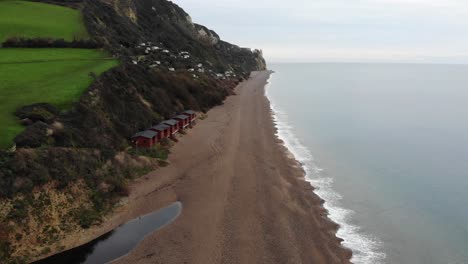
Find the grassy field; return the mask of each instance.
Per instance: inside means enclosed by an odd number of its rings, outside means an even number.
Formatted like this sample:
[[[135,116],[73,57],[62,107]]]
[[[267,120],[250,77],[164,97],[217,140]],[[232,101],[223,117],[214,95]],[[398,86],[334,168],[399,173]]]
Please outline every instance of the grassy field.
[[[47,102],[64,109],[68,108],[72,103],[76,101],[92,82],[92,78],[88,73],[93,72],[99,74],[117,65],[118,61],[106,59],[108,55],[101,51],[95,50],[71,49],[0,49],[0,149],[12,145],[12,140],[23,128],[13,114],[18,107],[39,102]]]
[[[0,0],[0,43],[9,37],[19,36],[26,37],[40,37],[63,38],[70,41],[74,38],[87,38],[87,33],[82,20],[82,16],[80,11],[69,8],[54,5],[32,2],[16,0]]]

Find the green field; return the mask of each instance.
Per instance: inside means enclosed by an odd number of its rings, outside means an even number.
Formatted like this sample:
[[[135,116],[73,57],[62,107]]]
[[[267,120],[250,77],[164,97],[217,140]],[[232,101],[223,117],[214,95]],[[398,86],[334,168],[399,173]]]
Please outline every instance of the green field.
[[[10,146],[14,137],[24,129],[13,114],[18,107],[35,103],[44,102],[50,103],[62,109],[68,108],[72,103],[77,101],[93,80],[88,73],[92,72],[99,74],[117,65],[117,60],[107,59],[108,55],[101,51],[95,50],[73,49],[0,49],[0,149]]]
[[[9,37],[39,37],[62,38],[68,40],[75,38],[87,38],[87,33],[82,20],[82,16],[80,11],[69,8],[54,5],[32,2],[16,0],[0,0],[0,43]]]

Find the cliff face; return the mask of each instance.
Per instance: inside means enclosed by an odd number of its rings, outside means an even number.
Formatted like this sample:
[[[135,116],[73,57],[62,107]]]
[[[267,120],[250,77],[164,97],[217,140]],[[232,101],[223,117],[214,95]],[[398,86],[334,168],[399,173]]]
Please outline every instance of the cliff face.
[[[40,0],[45,2],[71,6],[82,10],[84,21],[92,38],[103,45],[110,54],[122,61],[119,66],[99,76],[72,109],[61,113],[48,104],[40,104],[22,109],[21,115],[31,117],[28,108],[47,115],[31,118],[24,132],[15,139],[17,150],[13,153],[0,152],[0,205],[4,205],[0,211],[0,259],[32,260],[64,248],[61,242],[69,234],[87,226],[99,223],[99,219],[112,210],[112,206],[119,197],[126,195],[126,182],[159,163],[150,157],[159,156],[159,152],[144,158],[129,150],[130,146],[129,139],[133,134],[187,109],[206,111],[222,102],[242,79],[247,78],[251,71],[264,70],[266,66],[261,51],[242,48],[222,41],[216,33],[203,26],[193,23],[189,15],[176,5],[166,0]],[[45,217],[34,210],[35,204],[46,200],[61,206],[45,206],[44,213],[51,219],[68,219],[70,226],[54,225],[54,221],[41,221]],[[33,237],[47,237],[52,227],[55,238],[50,241],[29,239]],[[72,195],[67,193],[77,185],[84,191]],[[67,199],[57,200],[62,194],[70,196],[71,206],[66,204]]]
[[[134,133],[186,109],[205,111],[222,102],[236,84],[255,70],[264,70],[266,66],[261,51],[244,48],[222,41],[216,33],[203,26],[193,23],[189,15],[174,3],[164,0],[97,0],[71,1],[53,1],[68,5],[79,6],[82,10],[85,23],[91,37],[113,55],[121,60],[120,66],[98,77],[94,83],[72,110],[56,118],[60,129],[52,127],[41,127],[42,131],[53,131],[54,133],[37,133],[38,126],[31,126],[21,135],[15,141],[19,147],[33,147],[42,145],[46,142],[53,146],[66,147],[93,147],[117,150],[125,148],[128,144],[128,138]]]
[[[171,51],[177,52],[186,51],[191,54],[191,61],[197,61],[204,62],[220,72],[231,70],[238,72],[247,72],[265,69],[265,63],[260,52],[253,52],[249,49],[230,44],[221,40],[216,33],[201,25],[195,24],[187,13],[174,3],[164,0],[147,0],[143,1],[123,0],[107,0],[99,1],[85,0],[83,10],[88,28],[92,35],[102,42],[106,43],[109,49],[116,53],[128,55],[135,55],[139,54],[135,48],[139,43],[151,42],[158,46],[162,46]]]
[[[266,66],[261,51],[242,48],[220,40],[217,34],[203,26],[192,23],[189,15],[176,5],[166,0],[146,0],[142,1],[124,0],[86,0],[82,4],[85,23],[91,36],[98,42],[104,44],[105,49],[122,61],[121,66],[99,77],[77,106],[74,112],[61,117],[60,121],[66,124],[65,129],[53,137],[58,146],[78,146],[120,149],[126,146],[126,140],[134,133],[186,109],[205,111],[214,106],[222,103],[226,96],[232,93],[232,88],[242,79],[248,77],[251,71],[264,70]]]

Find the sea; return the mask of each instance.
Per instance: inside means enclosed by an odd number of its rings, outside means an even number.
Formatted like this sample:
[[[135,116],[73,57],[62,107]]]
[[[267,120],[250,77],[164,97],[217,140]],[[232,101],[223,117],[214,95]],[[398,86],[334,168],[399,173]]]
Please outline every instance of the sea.
[[[273,116],[278,130],[277,134],[305,169],[307,181],[316,188],[315,192],[324,199],[331,219],[340,225],[337,236],[344,239],[343,245],[353,251],[352,263],[376,264],[380,263],[427,264],[451,264],[468,263],[468,65],[407,64],[313,63],[309,64],[270,64],[269,68],[275,71],[266,88],[266,96],[270,99]]]

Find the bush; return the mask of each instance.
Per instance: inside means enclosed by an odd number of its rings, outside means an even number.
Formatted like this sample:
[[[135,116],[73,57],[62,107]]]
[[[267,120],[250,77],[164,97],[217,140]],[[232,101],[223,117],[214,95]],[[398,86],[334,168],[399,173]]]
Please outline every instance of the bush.
[[[100,214],[94,210],[88,209],[81,207],[75,213],[75,218],[77,222],[81,227],[86,229],[90,227],[94,224],[100,222],[101,218]]]
[[[3,42],[2,45],[3,48],[72,48],[93,49],[102,48],[102,46],[96,42],[91,40],[87,40],[75,39],[72,41],[67,41],[63,39],[41,38],[23,38],[13,37],[15,38],[10,38]]]
[[[170,153],[168,149],[160,145],[157,145],[152,148],[133,148],[129,150],[129,153],[132,154],[140,156],[144,156],[161,160],[167,160],[168,158],[169,153]]]
[[[20,198],[13,200],[13,206],[7,217],[7,219],[15,221],[19,221],[23,220],[28,217],[28,208],[29,206],[26,199],[18,199]]]
[[[0,241],[0,260],[2,260],[9,259],[11,254],[11,247],[10,243],[4,240],[2,241]]]
[[[35,104],[21,107],[20,108],[16,110],[15,115],[17,116],[21,119],[29,119],[33,122],[41,121],[50,124],[54,121],[57,115],[59,115],[59,110],[55,107],[49,104],[45,103],[39,103]]]

